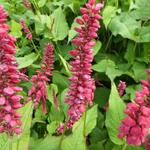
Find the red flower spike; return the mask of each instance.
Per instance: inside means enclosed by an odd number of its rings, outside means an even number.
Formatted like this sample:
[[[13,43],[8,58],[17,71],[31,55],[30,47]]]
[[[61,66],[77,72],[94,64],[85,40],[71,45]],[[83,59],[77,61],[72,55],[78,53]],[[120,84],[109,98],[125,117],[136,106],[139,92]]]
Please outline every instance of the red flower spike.
[[[15,57],[16,51],[15,43],[15,38],[8,34],[9,27],[6,23],[7,19],[7,14],[4,10],[2,6],[0,4],[0,51],[1,49],[0,56],[0,133],[6,132],[9,136],[13,136],[15,134],[20,134],[21,132],[21,127],[20,129],[21,123],[21,119],[20,121],[21,116],[20,114],[16,115],[17,113],[17,109],[21,107],[20,101],[23,97],[16,93],[22,91],[22,88],[16,86],[20,81],[20,73],[17,69],[17,66]]]
[[[139,146],[145,141],[148,134],[148,130],[150,127],[150,73],[148,68],[147,72],[148,73],[148,77],[147,81],[143,80],[141,82],[142,86],[142,90],[136,92],[136,96],[134,100],[134,103],[130,103],[128,104],[126,109],[125,112],[128,116],[122,120],[122,121],[121,125],[119,129],[119,133],[118,137],[121,138],[126,137],[128,145],[134,145]],[[146,147],[148,146],[147,141],[145,143]],[[130,120],[128,119],[129,117],[130,119]],[[123,89],[122,87],[121,89]]]
[[[37,73],[37,75],[33,75],[31,80],[32,82],[32,86],[28,93],[29,97],[29,100],[33,100],[36,108],[38,107],[40,102],[42,103],[42,109],[43,113],[46,113],[46,100],[48,97],[46,85],[46,83],[50,80],[48,79],[51,75],[52,77],[53,63],[53,52],[54,48],[52,44],[50,43],[49,43],[45,46],[43,58],[41,64],[41,71],[38,70]]]
[[[92,105],[93,101],[95,86],[95,81],[91,77],[92,70],[91,69],[92,65],[91,63],[93,60],[93,56],[92,47],[96,44],[93,41],[97,36],[96,32],[100,26],[99,23],[99,19],[101,19],[101,16],[99,16],[100,10],[103,7],[99,7],[98,8],[99,4],[95,5],[95,0],[89,0],[89,2],[85,5],[86,7],[80,9],[81,13],[83,14],[81,18],[76,19],[76,22],[80,25],[82,25],[78,28],[75,28],[75,31],[78,32],[78,36],[72,40],[72,43],[76,45],[75,49],[69,52],[73,57],[74,60],[70,62],[71,67],[72,65],[71,71],[73,76],[69,79],[70,81],[70,85],[66,100],[65,101],[69,106],[68,114],[69,118],[67,122],[67,129],[72,128],[72,127],[75,122],[79,120],[83,113],[86,111],[87,105]],[[58,128],[57,133],[63,132],[63,127],[62,125]],[[99,5],[102,6],[102,4]]]

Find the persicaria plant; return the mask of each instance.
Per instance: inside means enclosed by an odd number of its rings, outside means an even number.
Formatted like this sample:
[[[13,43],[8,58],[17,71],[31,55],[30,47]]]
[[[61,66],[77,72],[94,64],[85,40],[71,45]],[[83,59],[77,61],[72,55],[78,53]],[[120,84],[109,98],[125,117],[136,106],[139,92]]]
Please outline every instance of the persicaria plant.
[[[99,0],[19,0],[7,1],[1,0],[0,3],[0,150],[76,150],[150,150],[150,60],[149,56],[150,48],[150,27],[149,0],[145,0],[141,1],[137,0],[127,2],[116,0],[107,1]]]

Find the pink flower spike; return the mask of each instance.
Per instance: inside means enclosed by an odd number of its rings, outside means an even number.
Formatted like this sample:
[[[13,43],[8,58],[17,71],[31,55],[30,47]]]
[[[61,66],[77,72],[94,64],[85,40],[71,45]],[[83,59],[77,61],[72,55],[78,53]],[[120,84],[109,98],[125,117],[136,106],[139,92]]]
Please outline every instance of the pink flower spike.
[[[0,6],[0,54],[0,133],[6,133],[10,136],[14,136],[12,135],[16,134],[16,129],[19,128],[20,128],[21,124],[17,124],[16,122],[21,122],[21,115],[19,118],[15,116],[16,113],[18,108],[22,107],[22,105],[20,103],[20,99],[24,97],[21,96],[16,93],[22,91],[22,88],[21,88],[17,86],[20,82],[20,73],[17,69],[18,65],[17,65],[15,56],[16,52],[15,42],[16,40],[13,36],[9,35],[8,32],[9,27],[6,23],[7,19],[7,14],[1,5]]]
[[[72,77],[69,78],[70,82],[70,84],[68,92],[65,101],[69,106],[68,114],[69,120],[66,122],[67,126],[66,124],[67,129],[70,129],[76,121],[78,121],[82,115],[86,110],[88,105],[92,106],[94,96],[95,86],[95,82],[93,78],[92,80],[92,69],[93,53],[92,47],[95,45],[94,39],[98,36],[96,32],[99,28],[100,27],[99,23],[98,23],[101,18],[100,14],[99,16],[100,9],[102,5],[95,5],[95,0],[89,0],[85,7],[80,9],[82,16],[81,18],[76,19],[76,22],[81,26],[77,28],[75,28],[75,31],[79,34],[72,40],[72,44],[75,44],[76,48],[75,49],[68,52],[72,55],[73,59],[70,63],[71,67]],[[61,125],[57,130],[57,133],[61,131],[62,131]],[[95,8],[97,11],[95,14],[93,11]]]
[[[53,56],[54,47],[53,46],[51,43],[47,43],[45,46],[43,57],[41,63],[41,70],[37,70],[37,75],[33,75],[31,79],[32,83],[32,86],[29,91],[28,94],[30,100],[34,100],[33,101],[36,109],[38,107],[40,102],[42,103],[42,112],[44,113],[48,112],[46,110],[46,100],[48,97],[47,89],[46,85],[49,80],[48,78],[52,76],[53,64],[54,63]]]
[[[150,98],[149,100],[150,94],[150,82],[149,77],[150,79],[150,75],[148,72],[148,77],[147,81],[143,80],[142,79],[141,85],[142,83],[142,88],[141,90],[136,92],[136,96],[134,100],[134,104],[133,102],[128,104],[126,109],[125,112],[128,116],[125,118],[123,120],[120,127],[119,128],[119,132],[118,136],[119,138],[123,138],[126,137],[127,144],[132,145],[140,146],[145,141],[148,134],[148,130],[150,127]],[[118,90],[122,92],[120,92],[121,94],[119,95],[122,95],[125,85],[121,82],[120,86],[118,86]],[[126,128],[129,128],[127,132]],[[145,142],[146,146],[149,146],[146,144]],[[130,119],[130,120],[128,119],[129,117]]]

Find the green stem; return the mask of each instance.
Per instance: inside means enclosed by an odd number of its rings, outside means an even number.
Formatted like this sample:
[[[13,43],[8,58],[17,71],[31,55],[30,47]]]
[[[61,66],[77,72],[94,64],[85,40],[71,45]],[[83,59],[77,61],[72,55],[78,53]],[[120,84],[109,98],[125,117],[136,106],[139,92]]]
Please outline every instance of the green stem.
[[[118,9],[118,4],[119,4],[118,0],[116,0],[116,6]]]
[[[41,56],[38,50],[33,41],[32,39],[31,42],[35,50],[41,59]]]
[[[9,137],[9,150],[12,150],[12,137]]]
[[[17,137],[17,149],[15,150],[19,150],[19,137]]]
[[[85,142],[84,141],[85,145],[85,150],[87,150],[86,139],[86,123],[87,111],[85,111],[84,115],[84,119],[83,130],[83,134]]]
[[[61,136],[61,138],[59,143],[58,148],[57,150],[61,150],[61,146],[65,135],[66,127],[67,129],[66,124],[64,124],[64,130]]]
[[[126,142],[123,146],[122,150],[126,150],[127,146]]]
[[[109,46],[110,42],[112,38],[112,33],[109,38],[106,46],[104,50],[104,52],[106,52]]]

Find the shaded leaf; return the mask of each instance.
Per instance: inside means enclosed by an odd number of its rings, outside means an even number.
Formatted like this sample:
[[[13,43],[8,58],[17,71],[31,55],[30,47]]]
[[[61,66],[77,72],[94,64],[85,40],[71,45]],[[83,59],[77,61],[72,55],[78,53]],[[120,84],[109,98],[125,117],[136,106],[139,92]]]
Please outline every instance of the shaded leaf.
[[[111,140],[112,141],[116,144],[119,145],[121,145],[125,142],[123,140],[118,138],[117,136],[118,134],[118,129],[119,127],[121,122],[120,121],[124,118],[125,114],[124,113],[125,105],[121,98],[120,97],[117,90],[115,85],[114,82],[112,82],[110,98],[109,99],[109,105],[108,109],[106,113],[106,121],[105,121],[109,136]]]

